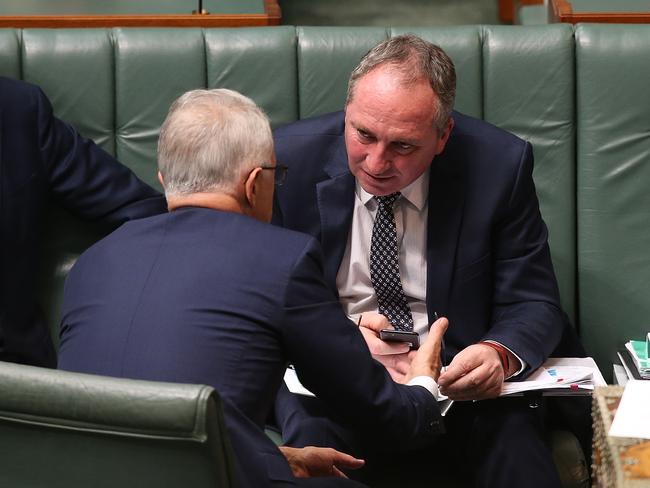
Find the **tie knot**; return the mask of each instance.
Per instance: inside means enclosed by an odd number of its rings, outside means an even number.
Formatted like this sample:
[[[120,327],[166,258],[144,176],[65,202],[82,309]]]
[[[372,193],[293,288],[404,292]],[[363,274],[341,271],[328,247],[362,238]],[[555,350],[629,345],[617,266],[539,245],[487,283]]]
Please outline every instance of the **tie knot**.
[[[391,194],[383,196],[375,196],[376,201],[377,201],[380,208],[388,208],[392,210],[392,207],[396,200],[401,196],[401,192],[396,192]]]

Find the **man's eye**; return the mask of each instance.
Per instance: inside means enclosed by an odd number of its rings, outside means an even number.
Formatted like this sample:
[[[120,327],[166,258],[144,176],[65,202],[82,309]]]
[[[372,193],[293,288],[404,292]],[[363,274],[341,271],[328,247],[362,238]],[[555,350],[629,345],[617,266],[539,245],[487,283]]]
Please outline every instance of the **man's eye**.
[[[406,151],[411,150],[413,147],[413,145],[411,144],[401,142],[397,142],[396,145],[397,146],[399,150]]]
[[[365,131],[360,129],[357,129],[357,132],[360,138],[365,139],[371,139],[371,135]]]

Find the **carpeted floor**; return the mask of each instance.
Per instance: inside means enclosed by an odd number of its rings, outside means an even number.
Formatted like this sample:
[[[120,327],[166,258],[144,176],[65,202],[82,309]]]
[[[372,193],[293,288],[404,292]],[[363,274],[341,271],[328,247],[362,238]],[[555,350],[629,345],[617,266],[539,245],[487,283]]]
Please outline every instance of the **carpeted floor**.
[[[465,24],[499,24],[497,0],[333,0],[278,0],[282,10],[282,23],[288,25],[313,25],[404,26],[460,25]]]

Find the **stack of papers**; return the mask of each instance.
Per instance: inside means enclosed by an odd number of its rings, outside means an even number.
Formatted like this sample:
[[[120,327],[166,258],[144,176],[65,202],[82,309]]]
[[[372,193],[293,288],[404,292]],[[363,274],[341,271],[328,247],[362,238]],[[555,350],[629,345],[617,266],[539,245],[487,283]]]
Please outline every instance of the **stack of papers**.
[[[630,355],[639,374],[642,379],[650,379],[650,359],[648,358],[647,341],[641,341],[631,340],[626,343],[625,346]]]
[[[550,358],[524,381],[504,382],[502,389],[501,396],[514,395],[519,395],[529,391],[541,391],[544,396],[579,395],[590,395],[595,386],[603,386],[607,384],[593,359],[589,358]]]

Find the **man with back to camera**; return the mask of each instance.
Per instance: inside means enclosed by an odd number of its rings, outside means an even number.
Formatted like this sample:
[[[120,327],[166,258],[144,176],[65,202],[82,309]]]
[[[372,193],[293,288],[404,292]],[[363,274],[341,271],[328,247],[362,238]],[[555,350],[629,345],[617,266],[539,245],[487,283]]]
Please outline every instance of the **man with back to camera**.
[[[547,446],[539,414],[515,398],[496,400],[505,378],[523,378],[546,360],[568,328],[560,303],[547,240],[532,177],[533,159],[530,144],[489,124],[452,111],[455,94],[455,70],[452,62],[441,48],[410,34],[384,41],[365,55],[350,77],[345,110],[297,122],[274,131],[278,160],[290,168],[292,178],[276,194],[274,223],[311,234],[322,242],[326,278],[352,321],[361,317],[361,329],[374,357],[383,363],[397,381],[402,380],[413,355],[405,345],[380,341],[378,331],[387,324],[424,336],[435,313],[446,316],[450,323],[445,342],[449,367],[439,377],[441,392],[456,400],[486,400],[455,404],[446,420],[447,431],[431,454],[383,457],[374,446],[330,421],[317,400],[307,399],[281,391],[275,408],[278,421],[288,445],[321,443],[367,456],[368,467],[396,464],[406,472],[426,466],[428,472],[434,459],[443,459],[439,466],[459,465],[445,460],[463,459],[457,474],[468,473],[475,486],[558,486],[559,478]],[[387,318],[383,325],[372,314],[378,312]],[[382,259],[386,252],[397,259]]]
[[[243,487],[282,486],[286,483],[310,486],[358,486],[354,481],[333,478],[299,481],[293,477],[286,461],[262,431],[288,362],[293,363],[302,382],[322,399],[333,416],[344,425],[358,427],[370,440],[408,446],[429,444],[441,431],[441,418],[436,399],[440,360],[440,341],[448,323],[444,317],[432,325],[432,333],[415,355],[406,375],[410,385],[396,384],[381,365],[372,359],[362,336],[346,317],[323,279],[320,249],[314,238],[270,225],[275,183],[283,183],[287,168],[275,163],[271,130],[266,116],[250,99],[229,90],[196,90],[185,94],[174,103],[161,129],[158,152],[159,176],[165,190],[169,213],[125,224],[81,255],[66,279],[61,325],[60,369],[112,376],[214,385],[226,403],[226,419],[239,461],[238,477]],[[342,474],[338,468],[359,468],[360,461],[335,451],[282,449],[295,474]]]
[[[0,360],[46,367],[56,367],[56,354],[45,319],[35,297],[39,251],[47,208],[53,203],[84,219],[101,223],[112,229],[127,220],[158,214],[166,210],[163,196],[141,181],[129,170],[89,140],[84,138],[69,125],[54,116],[50,102],[38,87],[18,80],[0,77]]]

